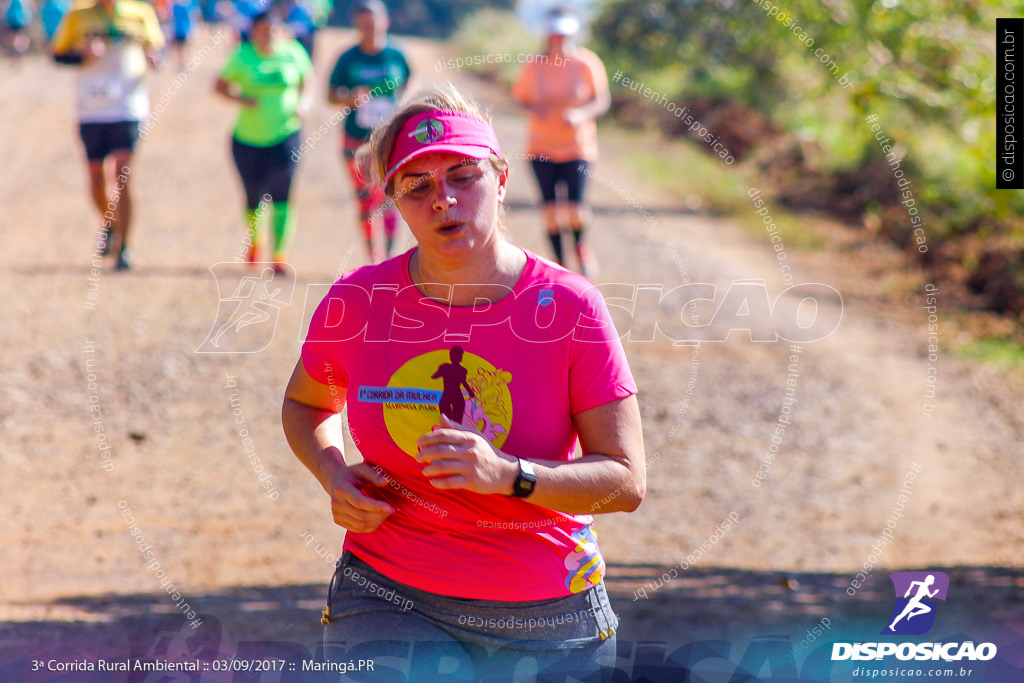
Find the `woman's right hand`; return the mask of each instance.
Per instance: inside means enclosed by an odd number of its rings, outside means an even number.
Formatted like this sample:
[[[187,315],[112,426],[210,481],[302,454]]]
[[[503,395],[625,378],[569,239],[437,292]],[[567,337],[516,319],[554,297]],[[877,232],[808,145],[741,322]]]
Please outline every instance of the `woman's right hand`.
[[[386,502],[368,495],[362,491],[369,491],[371,486],[384,487],[388,486],[388,479],[366,462],[344,467],[335,477],[331,485],[331,507],[335,523],[353,533],[369,533],[376,530],[395,509]]]

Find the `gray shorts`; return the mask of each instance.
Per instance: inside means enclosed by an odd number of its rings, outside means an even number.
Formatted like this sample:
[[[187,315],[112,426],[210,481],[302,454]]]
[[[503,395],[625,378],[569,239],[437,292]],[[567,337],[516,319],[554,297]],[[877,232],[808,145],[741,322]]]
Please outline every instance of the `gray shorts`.
[[[358,681],[489,681],[530,680],[559,683],[573,679],[597,683],[611,680],[615,662],[618,620],[610,606],[604,583],[579,594],[547,600],[512,602],[453,598],[418,590],[389,579],[346,550],[338,562],[329,590],[330,623],[325,627],[325,658],[332,663],[372,661],[373,670],[348,671],[343,679]]]

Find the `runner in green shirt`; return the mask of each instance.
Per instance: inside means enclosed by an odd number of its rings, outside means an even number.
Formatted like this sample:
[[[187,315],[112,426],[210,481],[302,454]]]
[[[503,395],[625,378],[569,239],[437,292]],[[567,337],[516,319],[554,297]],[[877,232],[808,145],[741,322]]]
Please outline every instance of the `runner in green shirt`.
[[[262,214],[261,202],[272,203],[273,246],[272,253],[276,272],[283,272],[288,247],[294,235],[294,219],[289,210],[289,193],[299,154],[303,86],[313,67],[306,52],[296,41],[277,37],[277,24],[268,12],[253,17],[248,41],[241,42],[229,59],[215,85],[216,92],[242,105],[232,134],[232,154],[246,194],[246,221],[250,263],[258,261],[260,223]]]

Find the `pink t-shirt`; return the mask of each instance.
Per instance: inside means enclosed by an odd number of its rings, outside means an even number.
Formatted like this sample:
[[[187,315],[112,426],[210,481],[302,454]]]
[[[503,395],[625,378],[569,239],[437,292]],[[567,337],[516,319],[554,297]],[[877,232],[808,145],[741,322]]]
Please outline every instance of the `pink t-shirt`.
[[[571,461],[577,441],[572,415],[637,393],[620,340],[599,290],[587,280],[529,252],[525,269],[513,291],[493,304],[452,308],[423,297],[408,276],[411,251],[383,263],[351,271],[334,284],[313,315],[302,351],[303,366],[314,380],[346,392],[350,433],[364,459],[392,479],[390,485],[365,489],[396,509],[376,531],[367,534],[347,533],[344,546],[384,575],[418,589],[452,597],[513,601],[549,599],[583,591],[601,582],[605,570],[590,515],[570,515],[543,508],[520,498],[432,488],[414,457],[417,439],[439,423],[440,412],[474,425],[498,450],[529,459]]]

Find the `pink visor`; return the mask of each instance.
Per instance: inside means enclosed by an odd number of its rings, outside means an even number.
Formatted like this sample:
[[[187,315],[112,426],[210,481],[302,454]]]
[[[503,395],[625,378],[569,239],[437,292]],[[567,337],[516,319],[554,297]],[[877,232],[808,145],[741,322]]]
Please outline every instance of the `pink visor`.
[[[500,157],[501,153],[499,143],[493,127],[484,120],[466,113],[435,110],[414,116],[406,121],[398,134],[388,162],[388,171],[383,182],[388,183],[402,165],[417,157],[430,152],[451,152],[475,159],[486,159],[493,153]]]

